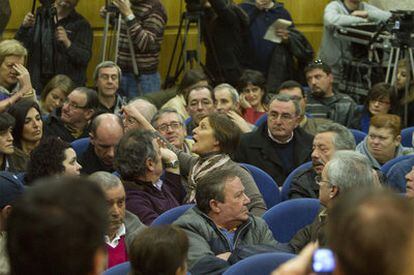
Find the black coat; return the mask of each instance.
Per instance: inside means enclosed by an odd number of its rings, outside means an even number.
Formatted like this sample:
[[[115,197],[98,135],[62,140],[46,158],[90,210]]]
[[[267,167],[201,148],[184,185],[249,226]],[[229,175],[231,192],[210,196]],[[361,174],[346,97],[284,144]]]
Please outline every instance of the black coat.
[[[276,182],[279,186],[283,185],[284,181],[291,171],[285,171],[283,167],[282,160],[274,153],[275,151],[273,147],[274,141],[272,141],[268,135],[268,130],[267,123],[263,123],[256,131],[242,135],[240,145],[234,156],[235,161],[245,163],[251,164],[260,168],[269,174]],[[310,160],[312,149],[313,137],[300,128],[296,128],[294,131],[294,136],[292,141],[294,144],[294,154],[293,158],[294,162],[294,168]]]

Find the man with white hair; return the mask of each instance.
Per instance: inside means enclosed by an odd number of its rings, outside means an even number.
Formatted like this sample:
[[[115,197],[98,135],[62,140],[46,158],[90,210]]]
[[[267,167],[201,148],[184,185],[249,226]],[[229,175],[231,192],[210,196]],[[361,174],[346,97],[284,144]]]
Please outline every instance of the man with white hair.
[[[156,113],[157,112],[157,108],[153,104],[148,101],[147,100],[138,98],[139,99],[134,99],[129,102],[123,109],[124,119],[123,124],[124,122],[125,131],[128,131],[133,129],[137,129],[142,127],[140,123],[134,118],[133,117],[128,115],[128,109],[132,108],[140,112],[147,121],[150,122]]]
[[[358,152],[346,150],[336,152],[334,156],[325,166],[320,176],[316,176],[316,183],[320,186],[319,195],[319,199],[322,206],[320,211],[312,223],[299,231],[291,240],[289,244],[294,253],[299,253],[308,243],[318,241],[321,246],[326,245],[326,236],[324,231],[328,216],[327,209],[331,208],[334,201],[342,195],[350,190],[354,190],[358,188],[374,188],[379,185],[374,171],[369,163],[367,158]]]

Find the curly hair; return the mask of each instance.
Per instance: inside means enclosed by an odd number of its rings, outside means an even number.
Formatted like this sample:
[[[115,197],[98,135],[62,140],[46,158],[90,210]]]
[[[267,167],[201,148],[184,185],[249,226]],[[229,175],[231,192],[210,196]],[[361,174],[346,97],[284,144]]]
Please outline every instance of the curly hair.
[[[31,184],[37,179],[45,177],[63,173],[65,170],[63,163],[66,157],[65,152],[67,149],[71,148],[70,144],[58,138],[59,137],[50,136],[41,141],[39,145],[33,150],[30,156],[30,159],[28,163],[27,172],[25,179],[27,184]]]
[[[132,130],[126,133],[121,139],[116,149],[115,159],[114,163],[115,167],[120,174],[123,180],[132,181],[138,176],[144,176],[146,171],[146,161],[148,158],[157,161],[157,153],[152,142],[156,136],[155,134],[149,131],[136,129],[138,130]]]

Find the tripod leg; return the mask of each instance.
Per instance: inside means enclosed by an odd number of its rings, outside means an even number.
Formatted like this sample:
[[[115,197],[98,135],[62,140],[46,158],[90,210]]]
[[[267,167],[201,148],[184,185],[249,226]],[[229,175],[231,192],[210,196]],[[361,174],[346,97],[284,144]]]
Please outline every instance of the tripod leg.
[[[394,55],[395,49],[396,48],[392,47],[390,53],[387,67],[386,76],[385,82],[387,83],[391,83],[390,77],[391,75],[392,66],[392,62]]]
[[[120,33],[122,20],[122,15],[123,14],[119,13],[116,25],[116,32],[115,49],[114,58],[114,62],[117,63],[118,56],[119,42]]]
[[[104,32],[103,35],[101,47],[101,62],[105,61],[107,56],[107,48],[108,36],[109,24],[110,14],[108,13],[106,13],[105,20]]]
[[[391,85],[393,85],[396,81],[397,72],[398,62],[400,58],[400,54],[401,54],[400,48],[397,48],[396,51],[394,62],[392,74]]]
[[[412,77],[408,79],[414,80],[414,65],[413,50],[412,48],[408,48],[409,61],[411,72],[410,70],[411,76]]]

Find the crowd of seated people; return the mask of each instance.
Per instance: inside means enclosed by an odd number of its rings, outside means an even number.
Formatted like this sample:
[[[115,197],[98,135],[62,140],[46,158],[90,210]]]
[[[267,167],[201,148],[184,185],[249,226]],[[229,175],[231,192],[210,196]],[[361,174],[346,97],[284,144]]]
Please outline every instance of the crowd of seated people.
[[[221,274],[232,266],[255,254],[270,252],[286,252],[304,259],[303,253],[316,249],[312,242],[318,241],[320,247],[328,247],[338,254],[338,261],[347,261],[346,244],[338,240],[330,220],[341,223],[340,213],[349,213],[339,205],[353,194],[364,194],[374,202],[366,207],[378,207],[374,200],[389,200],[391,210],[398,207],[414,214],[414,208],[408,205],[414,196],[414,148],[402,145],[401,130],[412,124],[413,94],[409,61],[403,60],[398,63],[395,84],[377,83],[368,91],[364,106],[358,105],[353,98],[337,89],[335,78],[342,69],[334,59],[328,45],[334,12],[358,21],[378,20],[389,15],[358,1],[336,0],[327,6],[321,60],[312,61],[313,51],[303,35],[293,25],[275,32],[282,40],[278,45],[263,38],[264,31],[278,19],[293,21],[288,11],[275,0],[245,0],[240,6],[228,0],[208,0],[205,7],[206,18],[214,27],[205,29],[214,43],[207,42],[207,68],[186,70],[178,86],[168,91],[159,90],[159,54],[166,18],[165,10],[159,0],[152,0],[148,6],[129,0],[113,0],[123,18],[122,27],[123,41],[130,34],[138,52],[126,54],[129,42],[122,41],[119,52],[123,54],[121,62],[103,61],[94,68],[91,87],[87,87],[86,70],[92,51],[92,31],[88,22],[75,9],[79,0],[56,0],[58,27],[52,32],[43,20],[50,15],[43,5],[36,15],[27,13],[14,39],[4,39],[0,44],[0,274],[82,274],[100,274],[105,270],[129,261],[131,274]],[[274,190],[286,191],[286,198],[275,192],[275,200],[319,199],[320,209],[310,224],[300,228],[288,243],[280,243],[262,216],[270,210],[261,185],[244,164],[253,165],[273,180]],[[153,225],[171,211],[189,204],[190,209],[174,220],[174,225],[159,227]],[[128,63],[135,58],[143,70],[137,79]],[[286,72],[275,72],[277,57],[285,58]],[[53,39],[56,53],[48,52],[50,45],[39,44],[44,39]],[[358,145],[354,135],[355,129],[365,132],[366,136]],[[392,196],[397,192],[405,193],[399,206]],[[357,201],[356,207],[365,207],[362,195],[353,195]],[[410,249],[408,232],[407,245],[399,247],[401,255]],[[146,8],[153,17],[149,19],[138,12]],[[354,269],[344,264],[344,274],[352,274]],[[404,156],[387,170],[382,170],[385,165]],[[64,263],[68,255],[78,263]],[[49,243],[60,243],[54,249],[47,249]],[[277,73],[277,87],[271,77]],[[228,59],[229,49],[237,50]],[[390,224],[389,231],[398,225]]]

